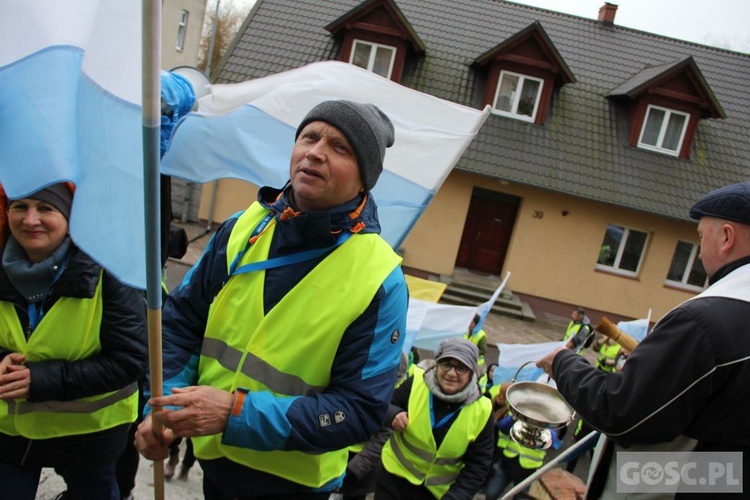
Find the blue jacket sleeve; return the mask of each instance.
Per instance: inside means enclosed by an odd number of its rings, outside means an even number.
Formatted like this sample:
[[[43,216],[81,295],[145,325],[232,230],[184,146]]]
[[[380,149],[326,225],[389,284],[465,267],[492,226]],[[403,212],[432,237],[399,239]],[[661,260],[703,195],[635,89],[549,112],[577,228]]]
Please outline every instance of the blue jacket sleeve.
[[[369,439],[382,425],[392,394],[403,345],[408,301],[408,294],[402,270],[398,266],[383,283],[365,312],[349,326],[343,336],[335,357],[329,387],[321,393],[311,396],[291,397],[277,397],[268,392],[247,393],[241,412],[230,417],[223,439],[225,444],[259,450],[289,450],[322,452],[340,449]]]

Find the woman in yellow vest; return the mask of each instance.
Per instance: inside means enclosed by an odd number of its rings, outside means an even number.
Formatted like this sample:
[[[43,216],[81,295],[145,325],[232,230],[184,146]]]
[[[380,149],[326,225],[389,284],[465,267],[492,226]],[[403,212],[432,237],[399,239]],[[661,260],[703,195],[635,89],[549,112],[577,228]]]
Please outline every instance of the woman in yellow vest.
[[[426,370],[417,367],[414,375],[395,391],[386,423],[390,421],[394,432],[383,449],[382,458],[383,467],[378,474],[375,496],[376,500],[401,499],[470,499],[477,493],[483,484],[491,464],[494,445],[493,423],[490,400],[482,396],[477,383],[477,362],[478,352],[476,346],[463,338],[450,338],[442,341],[436,353],[436,363]]]
[[[68,221],[73,200],[72,185],[58,183],[23,197],[7,199],[0,186],[0,246],[3,250],[0,275],[0,499],[35,499],[42,467],[51,467],[66,480],[68,498],[118,500],[119,492],[115,478],[115,463],[125,447],[129,427],[137,415],[137,382],[144,374],[147,362],[147,348],[144,303],[140,292],[123,284],[103,269],[73,243],[68,234]]]

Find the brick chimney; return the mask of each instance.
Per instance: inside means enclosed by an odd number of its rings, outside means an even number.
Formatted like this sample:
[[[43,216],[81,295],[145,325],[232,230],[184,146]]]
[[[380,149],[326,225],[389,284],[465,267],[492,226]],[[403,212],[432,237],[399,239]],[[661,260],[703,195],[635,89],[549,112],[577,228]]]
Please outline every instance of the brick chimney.
[[[603,24],[609,26],[614,25],[614,21],[616,13],[618,6],[611,3],[606,2],[599,10],[599,15],[598,20]]]

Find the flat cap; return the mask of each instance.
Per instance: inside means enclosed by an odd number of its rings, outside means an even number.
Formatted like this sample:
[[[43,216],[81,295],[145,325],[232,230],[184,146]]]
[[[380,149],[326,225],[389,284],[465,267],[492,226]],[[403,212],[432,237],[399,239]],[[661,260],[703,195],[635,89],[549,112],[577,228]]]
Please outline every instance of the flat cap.
[[[710,192],[698,200],[689,211],[689,216],[694,219],[698,220],[702,217],[707,216],[746,224],[750,224],[750,182],[741,182],[734,184],[728,185]]]

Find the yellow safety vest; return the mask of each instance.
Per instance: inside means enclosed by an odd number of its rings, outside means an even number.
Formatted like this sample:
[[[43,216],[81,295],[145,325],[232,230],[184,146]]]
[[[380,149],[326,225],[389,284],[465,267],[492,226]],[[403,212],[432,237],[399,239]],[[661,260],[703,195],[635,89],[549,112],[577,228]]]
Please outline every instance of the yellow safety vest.
[[[476,347],[482,339],[487,337],[486,332],[482,329],[473,336],[470,332],[464,333],[464,338],[471,341]],[[477,364],[480,365],[485,365],[485,360],[484,355],[480,354],[478,357]]]
[[[509,435],[499,430],[498,429],[498,434],[497,447],[502,449],[504,451],[512,440]]]
[[[257,271],[231,276],[214,300],[209,310],[199,365],[199,385],[209,385],[228,391],[244,388],[252,392],[266,391],[280,398],[320,394],[329,384],[332,364],[341,339],[347,327],[366,310],[385,278],[400,264],[401,260],[384,240],[376,234],[355,234],[318,264],[265,315],[263,305],[265,271]],[[260,451],[223,444],[220,435],[193,438],[195,455],[201,459],[227,458],[237,463],[311,487],[320,487],[343,475],[347,461],[347,449],[323,453],[307,453],[299,451]],[[227,250],[227,269],[245,247],[249,236],[268,212],[255,202],[238,220],[229,238]],[[263,235],[246,252],[238,265],[267,260],[275,224],[270,224]]]
[[[571,321],[568,326],[566,330],[566,332],[564,336],[563,341],[567,341],[568,340],[576,334],[577,334],[580,329],[582,325],[582,323],[576,323]]]
[[[509,439],[503,453],[506,457],[511,458],[518,457],[519,463],[520,466],[525,469],[536,469],[542,466],[546,455],[546,451],[529,448],[517,443],[514,439]]]
[[[60,298],[43,317],[27,341],[13,304],[0,301],[0,346],[11,351],[22,353],[28,362],[37,362],[49,360],[62,360],[75,361],[93,356],[101,350],[100,333],[103,307],[102,300],[102,274],[99,280],[94,296],[88,299],[65,297]],[[9,401],[0,401],[0,432],[14,436],[22,436],[29,439],[44,439],[92,433],[135,421],[138,401],[137,384],[134,383],[122,389],[94,396],[67,401],[49,401],[31,402],[24,399]]]
[[[488,398],[483,397],[461,408],[458,416],[451,426],[438,450],[432,431],[430,404],[430,391],[424,380],[424,370],[416,368],[407,410],[409,423],[404,431],[394,432],[382,450],[382,462],[387,471],[406,480],[415,485],[423,484],[437,498],[441,498],[455,481],[464,465],[463,458],[470,442],[474,442],[485,426],[491,412],[491,404]]]
[[[608,359],[615,360],[621,349],[621,346],[618,344],[611,345],[606,343],[600,347],[599,354],[596,364],[596,367],[605,372],[611,373],[616,371],[616,365],[609,366],[605,363]]]

